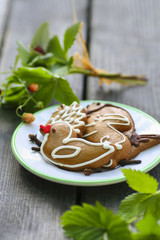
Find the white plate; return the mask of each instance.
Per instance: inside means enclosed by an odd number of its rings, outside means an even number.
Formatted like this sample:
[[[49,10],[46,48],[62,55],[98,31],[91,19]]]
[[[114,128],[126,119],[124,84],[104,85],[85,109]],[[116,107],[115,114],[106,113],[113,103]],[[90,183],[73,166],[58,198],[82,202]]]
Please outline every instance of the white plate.
[[[69,185],[90,186],[107,185],[125,181],[125,178],[121,170],[122,166],[113,170],[107,170],[103,172],[91,174],[90,176],[86,176],[81,172],[74,172],[68,171],[61,169],[54,165],[50,164],[43,160],[42,156],[37,152],[32,151],[31,148],[34,144],[29,141],[28,134],[37,134],[38,138],[42,138],[38,132],[40,124],[45,124],[50,117],[53,111],[58,106],[52,106],[35,113],[36,120],[32,124],[28,124],[21,123],[16,129],[13,134],[11,144],[13,152],[15,156],[21,165],[34,174],[38,176],[51,181]],[[160,125],[157,121],[147,114],[135,108],[125,105],[119,103],[98,101],[104,103],[109,103],[125,108],[132,116],[135,122],[137,133],[142,134],[148,133],[153,134],[160,134]],[[133,165],[122,167],[125,168],[130,168],[147,172],[158,164],[160,160],[160,144],[157,145],[139,154],[136,158],[142,160],[142,163],[137,165]],[[81,101],[81,105],[85,107],[93,101]]]

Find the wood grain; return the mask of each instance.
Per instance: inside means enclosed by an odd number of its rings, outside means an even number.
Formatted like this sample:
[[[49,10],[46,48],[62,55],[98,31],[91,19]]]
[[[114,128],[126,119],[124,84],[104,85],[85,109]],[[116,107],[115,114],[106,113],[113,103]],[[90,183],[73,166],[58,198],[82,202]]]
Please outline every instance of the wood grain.
[[[77,192],[76,187],[62,185],[46,181],[30,173],[19,165],[12,153],[10,145],[12,133],[20,122],[20,121],[15,114],[15,110],[8,110],[8,111],[0,109],[0,166],[0,179],[1,183],[0,188],[0,239],[7,240],[13,240],[17,239],[26,240],[37,239],[41,240],[48,239],[53,239],[60,240],[65,239],[63,232],[60,225],[60,217],[64,211],[70,208],[70,206],[76,203],[77,199]],[[62,42],[62,37],[66,28],[73,24],[72,7],[72,3],[70,0],[52,1],[47,0],[45,1],[40,0],[30,1],[32,0],[24,1],[16,0],[12,2],[12,6],[7,24],[3,21],[3,26],[6,27],[3,43],[3,49],[1,59],[1,71],[8,70],[9,67],[13,65],[16,54],[16,42],[17,38],[27,46],[30,42],[33,35],[37,27],[44,21],[48,21],[50,25],[51,35],[58,34]],[[68,80],[76,94],[81,98],[83,76],[73,76]],[[85,21],[87,12],[87,1],[83,1],[78,3],[77,15],[79,20]],[[77,47],[75,45],[72,51]],[[85,34],[85,27],[84,29],[84,36]],[[0,81],[3,80],[2,76]]]
[[[1,0],[0,3],[0,56],[2,52],[2,50],[3,42],[5,34],[5,30],[7,25],[10,11],[11,5],[11,1],[9,0]]]
[[[160,61],[160,26],[158,23],[160,8],[160,1],[144,0],[140,1],[136,0],[132,1],[128,0],[109,0],[107,1],[103,0],[99,1],[93,0],[92,5],[90,39],[90,54],[93,65],[111,72],[119,72],[133,74],[146,74],[149,80],[147,86],[141,87],[124,87],[117,84],[107,85],[100,89],[98,85],[98,79],[89,78],[88,83],[88,99],[105,100],[117,102],[130,105],[146,112],[152,116],[157,120],[160,121],[160,93],[159,95],[160,85],[159,81],[160,75],[160,69],[159,65]],[[98,200],[106,206],[115,210],[117,209],[120,202],[123,198],[132,192],[125,183],[110,186],[82,188],[81,197],[81,201],[84,202],[94,203]],[[160,175],[159,173],[160,167],[159,165],[150,172],[160,183]]]
[[[158,90],[160,70],[159,66],[160,58],[160,49],[159,45],[160,35],[160,27],[157,23],[160,9],[160,1],[155,2],[150,0],[144,1],[135,0],[135,1],[124,0],[120,1],[116,0],[100,1],[93,1],[92,11],[90,52],[92,64],[99,68],[103,68],[110,72],[118,72],[133,74],[146,74],[149,80],[147,86],[143,87],[135,86],[137,87],[124,87],[117,84],[103,86],[103,90],[99,88],[97,79],[89,78],[88,99],[100,99],[120,102],[134,106],[150,114],[158,120],[160,120],[160,109],[158,106],[160,102],[160,95]]]

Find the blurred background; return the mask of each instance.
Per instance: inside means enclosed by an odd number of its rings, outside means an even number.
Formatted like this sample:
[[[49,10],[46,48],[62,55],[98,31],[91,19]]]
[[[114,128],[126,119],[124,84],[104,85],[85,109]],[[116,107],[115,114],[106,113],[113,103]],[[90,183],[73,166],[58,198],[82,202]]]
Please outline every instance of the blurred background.
[[[147,86],[130,88],[123,87],[118,84],[104,85],[100,89],[98,85],[98,79],[88,78],[87,83],[83,89],[84,76],[77,75],[67,77],[73,89],[77,96],[81,99],[101,99],[122,102],[139,108],[155,116],[158,120],[160,113],[158,106],[160,100],[158,88],[160,72],[159,67],[160,49],[159,45],[160,35],[160,28],[158,23],[160,12],[160,1],[146,0],[136,0],[132,1],[128,0],[83,0],[79,1],[65,0],[27,0],[1,0],[0,17],[0,70],[4,71],[13,66],[16,53],[16,39],[28,46],[34,33],[41,23],[48,21],[50,28],[51,36],[57,34],[62,41],[66,28],[73,24],[73,2],[76,8],[77,20],[83,22],[83,37],[85,38],[89,51],[92,64],[96,67],[111,72],[134,74],[145,74],[149,80]],[[70,55],[78,50],[78,46],[76,45],[70,50]]]

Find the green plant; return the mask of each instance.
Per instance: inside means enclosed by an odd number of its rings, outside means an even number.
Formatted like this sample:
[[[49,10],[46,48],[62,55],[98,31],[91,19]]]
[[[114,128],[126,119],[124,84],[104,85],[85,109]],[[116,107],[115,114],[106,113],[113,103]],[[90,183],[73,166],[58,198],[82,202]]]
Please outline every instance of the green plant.
[[[124,169],[123,172],[126,178],[128,184],[131,188],[137,192],[130,195],[125,198],[120,204],[118,212],[116,214],[104,207],[98,202],[94,206],[85,203],[81,206],[72,206],[70,211],[66,211],[61,218],[62,222],[61,223],[63,227],[66,236],[75,240],[134,240],[160,240],[160,226],[159,222],[160,218],[160,192],[158,189],[158,184],[157,180],[148,174],[139,171],[128,169]],[[132,231],[133,227],[137,231]]]
[[[65,31],[62,45],[57,35],[50,37],[49,27],[47,22],[44,22],[37,30],[32,39],[29,49],[24,46],[21,42],[17,41],[17,49],[18,53],[15,59],[15,63],[13,68],[11,68],[10,75],[5,78],[2,84],[2,89],[0,89],[0,106],[3,108],[17,108],[17,115],[22,116],[22,111],[32,112],[32,113],[47,106],[53,98],[62,103],[69,105],[74,101],[80,102],[72,90],[68,82],[64,77],[67,75],[77,73],[99,77],[100,81],[99,83],[109,83],[113,81],[127,85],[138,84],[142,85],[146,84],[146,78],[143,76],[131,76],[122,74],[110,73],[103,70],[99,70],[93,67],[90,61],[86,45],[81,33],[82,23],[79,22],[74,24]],[[69,51],[73,44],[76,38],[80,47],[81,45],[81,52],[73,54],[73,56],[69,56]]]

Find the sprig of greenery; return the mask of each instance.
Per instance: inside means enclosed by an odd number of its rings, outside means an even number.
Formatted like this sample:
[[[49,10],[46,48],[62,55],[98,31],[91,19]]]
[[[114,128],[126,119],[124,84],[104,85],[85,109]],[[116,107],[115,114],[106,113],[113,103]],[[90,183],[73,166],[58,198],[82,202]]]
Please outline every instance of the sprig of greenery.
[[[73,62],[73,58],[68,56],[68,52],[70,48],[73,44],[75,40],[77,34],[79,30],[80,23],[75,24],[66,30],[64,37],[64,49],[61,45],[58,36],[53,36],[55,37],[51,38],[50,37],[49,29],[47,21],[38,28],[35,34],[32,39],[29,50],[21,42],[17,41],[17,48],[18,54],[16,57],[14,66],[9,77],[6,77],[2,85],[2,89],[0,93],[0,106],[4,108],[17,108],[28,112],[34,112],[46,106],[50,103],[53,98],[62,103],[69,105],[74,101],[80,102],[79,100],[73,92],[67,80],[62,76],[68,74],[70,68]],[[36,83],[38,86],[38,90],[30,92],[29,88],[31,83]],[[17,66],[19,59],[21,62],[21,66],[17,68]]]
[[[104,207],[98,202],[94,206],[85,203],[81,206],[76,205],[71,207],[71,210],[65,212],[61,218],[61,223],[64,230],[65,235],[69,238],[73,238],[75,240],[132,240],[156,240],[160,239],[160,226],[159,222],[160,218],[160,191],[158,191],[158,184],[157,180],[148,174],[139,171],[128,169],[124,169],[123,172],[126,178],[128,185],[134,190],[139,191],[128,196],[122,201],[116,214]],[[133,227],[136,232],[131,230]]]
[[[4,108],[18,108],[27,111],[34,112],[41,108],[45,107],[50,103],[53,98],[62,103],[68,105],[75,101],[79,102],[79,100],[73,92],[68,82],[64,77],[66,75],[77,73],[94,76],[100,78],[100,84],[115,81],[122,84],[138,84],[142,85],[146,84],[146,78],[143,76],[131,76],[122,74],[110,73],[103,70],[99,70],[93,67],[90,61],[86,45],[81,33],[82,25],[80,22],[77,23],[68,28],[64,33],[63,44],[61,44],[58,36],[56,35],[50,38],[50,33],[48,23],[44,22],[37,30],[32,39],[28,50],[20,41],[17,41],[17,51],[18,53],[15,59],[14,67],[11,70],[11,75],[4,80],[0,94],[0,106]],[[73,56],[69,56],[69,51],[77,37],[78,41],[78,45],[81,41],[81,54],[74,54]],[[32,83],[36,83],[38,86],[35,92],[29,90]]]
[[[122,240],[126,239],[130,240],[131,239],[131,235],[128,229],[128,225],[127,224],[120,216],[116,215],[110,210],[109,210],[104,207],[98,202],[97,202],[95,206],[92,206],[88,204],[83,204],[83,206],[73,206],[70,211],[67,212],[63,215],[62,220],[63,229],[64,229],[67,236],[71,238],[74,237],[75,240],[84,240],[89,239],[87,240],[106,239]]]

